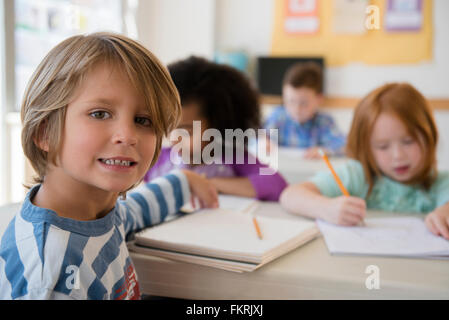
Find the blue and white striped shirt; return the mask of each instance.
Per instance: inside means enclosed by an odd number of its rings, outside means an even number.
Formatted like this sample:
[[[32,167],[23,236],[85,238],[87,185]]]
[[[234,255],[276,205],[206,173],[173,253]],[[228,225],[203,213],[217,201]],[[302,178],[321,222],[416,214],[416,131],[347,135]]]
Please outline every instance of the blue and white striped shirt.
[[[324,147],[334,155],[340,155],[344,153],[344,148],[346,141],[345,136],[339,130],[331,116],[325,113],[317,112],[314,117],[306,122],[301,124],[291,118],[283,106],[276,107],[265,121],[264,128],[269,129],[278,129],[278,142],[279,146],[284,146],[302,148],[308,148],[318,146]]]
[[[169,215],[176,213],[191,197],[187,179],[181,171],[173,171],[169,175],[155,179],[150,183],[142,185],[129,194],[126,200],[117,201],[115,208],[101,219],[90,221],[81,221],[60,217],[54,211],[34,206],[31,201],[41,185],[36,185],[29,191],[20,210],[10,223],[2,238],[0,249],[0,299],[140,299],[140,291],[136,273],[126,245],[126,239],[133,232],[162,221]]]

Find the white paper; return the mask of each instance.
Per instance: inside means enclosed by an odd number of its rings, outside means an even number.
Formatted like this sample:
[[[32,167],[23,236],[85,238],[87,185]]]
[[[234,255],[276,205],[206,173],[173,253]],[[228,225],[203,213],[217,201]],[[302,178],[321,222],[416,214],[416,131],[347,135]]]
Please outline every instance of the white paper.
[[[428,257],[435,256],[449,256],[449,242],[441,237],[437,237],[427,230],[423,220],[415,217],[396,217],[394,218],[371,218],[365,219],[365,226],[357,227],[351,227],[339,226],[320,220],[317,221],[318,226],[324,237],[325,241],[330,253],[343,254],[377,255],[398,256]]]
[[[229,195],[219,195],[219,206],[221,209],[225,209],[240,212],[245,212],[254,207],[257,205],[257,201],[253,198],[244,197]]]
[[[202,252],[205,256],[209,251],[213,253],[220,252],[225,254],[220,256],[225,259],[228,252],[230,258],[258,262],[270,251],[300,236],[305,232],[314,230],[318,231],[313,221],[289,220],[257,216],[257,220],[264,239],[259,239],[254,227],[251,214],[220,209],[205,209],[178,219],[172,222],[166,223],[144,230],[136,235],[136,243],[151,245],[156,242],[160,244],[153,246],[169,250],[177,250],[186,252],[185,248],[202,248],[198,250],[190,250],[191,253]],[[253,261],[247,260],[248,257],[254,257]]]

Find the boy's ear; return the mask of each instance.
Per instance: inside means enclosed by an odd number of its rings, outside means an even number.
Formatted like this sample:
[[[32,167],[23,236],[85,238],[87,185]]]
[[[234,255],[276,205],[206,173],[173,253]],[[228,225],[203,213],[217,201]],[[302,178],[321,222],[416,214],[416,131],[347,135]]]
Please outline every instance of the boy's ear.
[[[49,152],[49,146],[48,137],[46,134],[46,130],[47,122],[45,121],[40,125],[37,136],[36,135],[33,139],[34,144],[40,149],[43,151],[48,152]]]

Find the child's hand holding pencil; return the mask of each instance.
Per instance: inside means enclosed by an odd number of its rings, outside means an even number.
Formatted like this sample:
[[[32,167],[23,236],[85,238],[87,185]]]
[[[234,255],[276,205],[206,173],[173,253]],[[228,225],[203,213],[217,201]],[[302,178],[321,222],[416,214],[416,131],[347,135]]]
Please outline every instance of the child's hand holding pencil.
[[[324,151],[320,149],[320,153],[323,159],[330,170],[343,195],[335,198],[329,199],[330,209],[330,213],[327,220],[335,224],[351,226],[358,225],[364,225],[363,221],[366,215],[366,204],[365,200],[357,197],[352,197],[347,190],[338,176]]]
[[[338,197],[329,199],[329,213],[326,220],[335,224],[347,226],[351,226],[364,225],[363,221],[366,215],[366,205],[365,200],[357,197],[347,196],[342,196]]]

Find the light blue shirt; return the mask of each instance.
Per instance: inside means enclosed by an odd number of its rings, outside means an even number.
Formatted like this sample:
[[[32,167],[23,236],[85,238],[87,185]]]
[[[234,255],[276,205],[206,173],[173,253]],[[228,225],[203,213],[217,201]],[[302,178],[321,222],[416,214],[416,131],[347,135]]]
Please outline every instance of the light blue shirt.
[[[349,160],[349,161],[335,168],[335,170],[346,188],[351,195],[365,199],[368,209],[397,212],[420,213],[428,213],[449,202],[449,172],[439,172],[436,180],[428,191],[416,185],[409,185],[401,183],[384,176],[377,178],[370,194],[368,195],[369,186],[365,178],[364,172],[361,163],[355,160]],[[336,197],[342,194],[337,184],[330,171],[326,170],[315,175],[310,181],[315,184],[322,194],[328,197]]]
[[[346,141],[345,136],[341,133],[333,119],[330,115],[318,111],[311,119],[304,123],[299,123],[291,118],[284,107],[280,106],[275,109],[269,116],[265,122],[264,129],[278,129],[278,142],[279,146],[285,146],[301,148],[307,148],[320,146],[325,148],[331,153],[335,155],[343,155]]]

